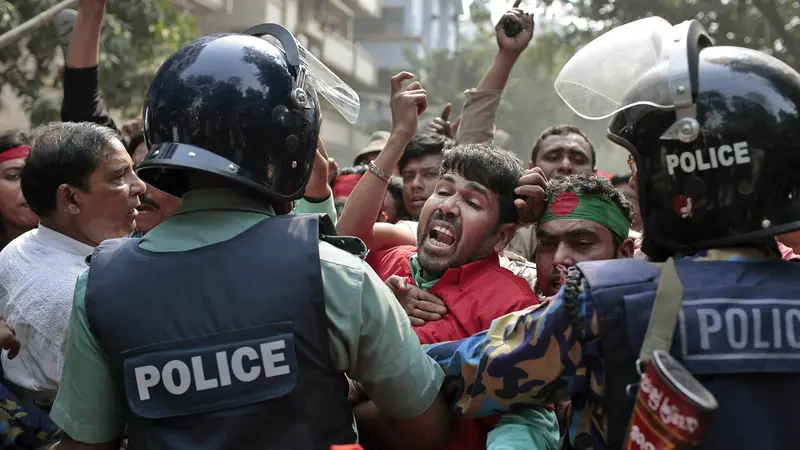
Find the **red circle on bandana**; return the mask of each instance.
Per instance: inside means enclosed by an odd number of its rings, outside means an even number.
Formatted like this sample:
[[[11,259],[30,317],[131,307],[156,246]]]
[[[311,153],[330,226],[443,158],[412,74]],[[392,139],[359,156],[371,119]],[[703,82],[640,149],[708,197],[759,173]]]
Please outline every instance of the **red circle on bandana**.
[[[556,216],[561,217],[566,216],[573,212],[577,208],[579,199],[576,193],[572,192],[561,192],[555,197],[550,206],[550,211]]]

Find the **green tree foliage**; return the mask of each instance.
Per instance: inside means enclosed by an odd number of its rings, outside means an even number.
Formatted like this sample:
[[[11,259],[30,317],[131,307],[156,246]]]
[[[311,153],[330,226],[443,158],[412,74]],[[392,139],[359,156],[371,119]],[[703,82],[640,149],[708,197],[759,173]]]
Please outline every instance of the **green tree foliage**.
[[[101,50],[101,89],[104,100],[109,107],[119,111],[126,117],[138,115],[150,80],[160,63],[183,43],[195,37],[197,32],[194,20],[167,0],[152,0],[118,1],[108,1],[102,35]],[[0,49],[0,86],[9,88],[22,99],[23,105],[34,124],[58,119],[59,104],[39,94],[47,87],[61,88],[58,82],[57,65],[63,56],[57,56],[62,51],[53,25],[49,24],[33,35],[20,41],[18,45],[10,45]],[[0,34],[11,29],[57,3],[59,0],[42,0],[6,1],[0,0]]]

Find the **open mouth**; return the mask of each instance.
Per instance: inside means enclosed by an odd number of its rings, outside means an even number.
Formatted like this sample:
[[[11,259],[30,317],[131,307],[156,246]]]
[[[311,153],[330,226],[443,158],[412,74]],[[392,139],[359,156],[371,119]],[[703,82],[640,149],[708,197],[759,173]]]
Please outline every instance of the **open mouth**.
[[[455,232],[450,228],[440,225],[436,225],[431,228],[428,234],[428,241],[432,246],[444,249],[452,247],[456,243]]]
[[[136,208],[138,211],[139,212],[150,212],[155,211],[155,208],[149,205],[145,204],[141,204],[140,206]]]

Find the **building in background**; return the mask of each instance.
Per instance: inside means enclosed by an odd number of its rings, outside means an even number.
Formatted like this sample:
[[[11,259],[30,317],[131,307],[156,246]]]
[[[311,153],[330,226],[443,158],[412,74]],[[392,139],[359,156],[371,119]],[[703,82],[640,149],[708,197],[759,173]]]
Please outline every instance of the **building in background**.
[[[381,17],[364,17],[358,20],[356,27],[356,40],[374,56],[378,67],[378,81],[376,89],[365,92],[362,98],[362,111],[368,112],[364,115],[365,127],[386,128],[390,122],[389,94],[391,76],[402,70],[417,70],[415,61],[427,57],[431,50],[447,49],[454,52],[457,48],[460,29],[460,18],[464,12],[461,0],[384,0]]]
[[[291,31],[305,47],[353,88],[361,96],[366,92],[374,92],[378,83],[378,67],[374,58],[368,51],[356,42],[356,23],[362,20],[380,20],[383,0],[202,0],[208,3],[221,3],[222,7],[210,14],[198,16],[198,26],[202,34],[225,32],[240,32],[252,26],[267,22],[279,23]],[[359,121],[355,126],[350,125],[323,100],[322,104],[324,117],[322,136],[329,154],[343,165],[348,165],[359,149],[366,145],[371,129],[363,126],[365,117],[368,113],[363,106]]]

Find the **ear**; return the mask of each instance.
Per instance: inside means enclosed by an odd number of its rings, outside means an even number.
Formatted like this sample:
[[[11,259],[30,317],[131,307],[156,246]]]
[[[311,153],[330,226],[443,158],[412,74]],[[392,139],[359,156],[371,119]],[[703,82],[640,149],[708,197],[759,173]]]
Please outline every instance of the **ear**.
[[[72,215],[76,215],[80,214],[81,195],[85,193],[71,185],[64,183],[57,188],[56,197],[56,203],[57,201],[56,209],[63,209]]]
[[[626,238],[621,244],[618,249],[616,259],[633,258],[635,251],[635,247],[634,240],[630,238]]]
[[[497,253],[499,253],[505,249],[516,233],[518,225],[514,223],[508,223],[501,225],[495,233],[495,237],[496,241],[493,250]]]

